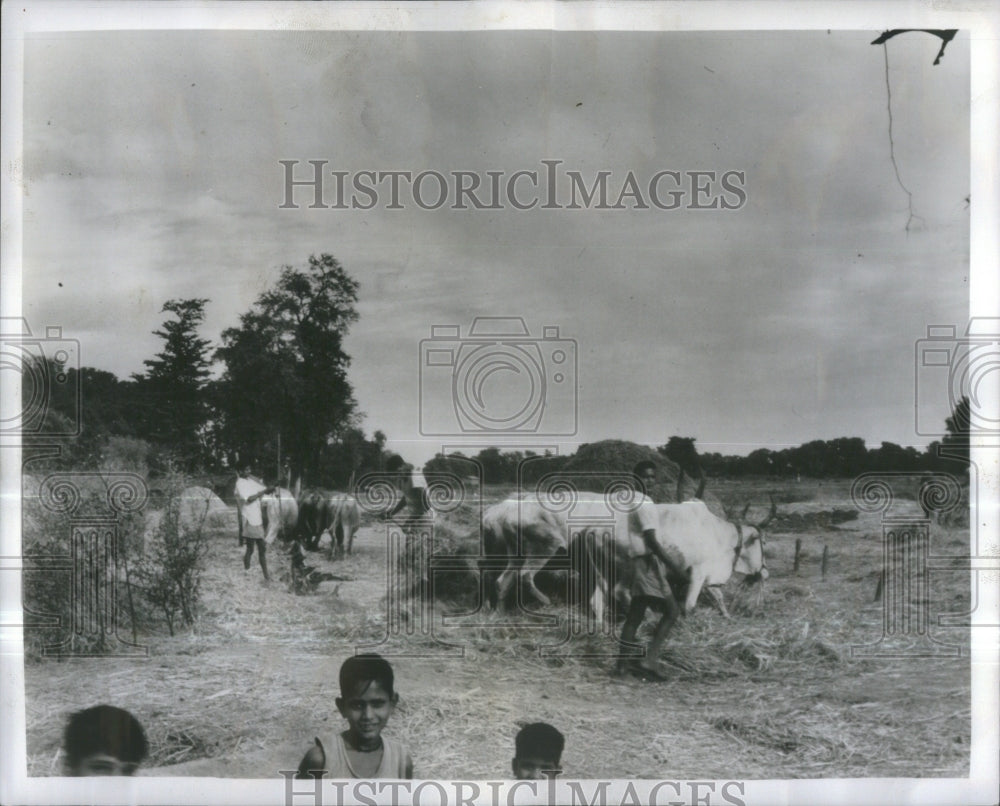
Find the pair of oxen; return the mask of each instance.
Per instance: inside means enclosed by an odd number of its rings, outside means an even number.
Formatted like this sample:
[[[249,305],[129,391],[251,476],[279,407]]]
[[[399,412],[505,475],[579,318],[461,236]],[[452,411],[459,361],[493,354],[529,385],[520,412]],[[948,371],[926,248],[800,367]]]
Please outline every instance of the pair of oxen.
[[[525,495],[512,497],[488,508],[483,517],[485,592],[492,606],[504,605],[520,576],[522,589],[545,605],[550,600],[536,586],[535,575],[554,557],[567,555],[566,566],[576,572],[585,589],[578,592],[582,601],[589,599],[594,615],[602,616],[609,596],[620,602],[627,598],[631,552],[641,536],[634,534],[637,527],[628,504],[620,506],[613,496],[584,493],[568,496]],[[720,589],[734,573],[745,575],[746,581],[762,583],[768,576],[764,551],[765,528],[777,514],[773,496],[769,514],[759,523],[746,522],[749,503],[739,516],[718,517],[702,500],[653,505],[656,513],[656,539],[673,562],[674,572],[668,580],[684,612],[692,610],[704,590],[725,617],[730,617]]]
[[[324,533],[330,536],[330,558],[339,558],[352,552],[354,537],[360,525],[360,512],[356,499],[349,494],[312,489],[304,491],[297,499],[289,490],[279,487],[267,487],[252,479],[239,478],[237,482],[237,502],[239,513],[239,534],[242,539],[245,525],[260,527],[268,544],[279,538],[300,540],[308,550],[317,550]]]

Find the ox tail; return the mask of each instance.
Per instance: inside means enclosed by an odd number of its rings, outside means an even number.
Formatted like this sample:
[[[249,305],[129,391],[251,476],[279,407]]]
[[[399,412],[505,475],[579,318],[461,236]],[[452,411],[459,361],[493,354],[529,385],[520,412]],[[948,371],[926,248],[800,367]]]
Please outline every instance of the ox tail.
[[[592,528],[585,528],[572,540],[569,549],[572,570],[577,574],[578,605],[582,608],[592,607],[595,618],[601,619],[609,603],[608,592],[614,583],[614,574],[612,568],[614,561],[613,546],[604,545],[608,542],[600,531]]]

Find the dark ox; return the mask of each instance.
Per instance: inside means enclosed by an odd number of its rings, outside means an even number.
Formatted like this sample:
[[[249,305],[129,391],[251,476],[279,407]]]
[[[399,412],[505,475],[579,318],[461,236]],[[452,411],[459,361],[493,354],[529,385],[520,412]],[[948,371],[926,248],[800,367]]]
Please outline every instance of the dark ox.
[[[601,494],[585,493],[574,498],[571,505],[566,507],[536,495],[509,498],[490,507],[483,515],[483,538],[487,558],[485,562],[486,590],[492,606],[505,601],[518,577],[534,597],[544,605],[550,601],[537,587],[534,575],[557,554],[568,554],[571,568],[585,580],[582,586],[595,616],[603,616],[610,575],[607,570],[599,543],[620,543],[627,549],[630,530],[634,525],[628,512],[617,509]]]
[[[306,548],[314,551],[318,549],[323,533],[329,533],[331,537],[330,552],[331,558],[344,556],[346,539],[346,551],[348,555],[352,553],[354,537],[360,526],[360,510],[355,497],[344,493],[315,490],[305,491],[299,498],[299,535]]]

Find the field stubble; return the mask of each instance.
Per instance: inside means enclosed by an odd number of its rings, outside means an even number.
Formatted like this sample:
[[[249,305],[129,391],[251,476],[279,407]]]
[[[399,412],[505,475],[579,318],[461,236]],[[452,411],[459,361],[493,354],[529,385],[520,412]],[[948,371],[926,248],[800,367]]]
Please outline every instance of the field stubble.
[[[878,518],[866,514],[837,526],[770,534],[766,551],[771,575],[759,608],[755,592],[734,579],[724,591],[734,617],[728,621],[703,605],[678,624],[661,659],[670,679],[665,684],[610,677],[612,638],[606,635],[574,637],[563,646],[571,653],[540,658],[537,644],[556,642],[578,615],[559,604],[538,612],[554,624],[531,630],[511,625],[511,617],[494,613],[476,614],[477,627],[435,625],[435,636],[461,646],[449,656],[431,636],[418,634],[380,647],[432,656],[393,658],[401,702],[387,730],[410,745],[420,778],[486,778],[507,776],[517,726],[537,719],[555,724],[568,739],[563,762],[567,777],[724,778],[967,776],[970,736],[969,631],[933,627],[937,639],[963,647],[961,658],[853,659],[850,646],[872,644],[882,635],[882,604],[873,599],[883,556]],[[142,636],[150,657],[28,662],[25,675],[29,774],[58,775],[60,734],[68,712],[104,701],[132,709],[147,728],[153,753],[144,774],[268,778],[295,766],[314,735],[329,736],[343,727],[334,705],[339,665],[360,644],[376,649],[385,632],[386,536],[380,524],[367,524],[357,536],[354,556],[336,564],[316,553],[308,561],[345,579],[322,583],[314,596],[294,596],[279,575],[288,571],[287,554],[269,552],[273,581],[265,588],[257,564],[244,571],[233,531],[221,526],[213,532],[203,583],[203,611],[194,629],[171,638],[158,633]],[[969,575],[958,571],[931,575],[930,613],[966,611],[969,606]],[[782,491],[788,506],[851,507],[846,481]],[[932,528],[932,546],[958,552],[969,542],[967,532]],[[471,520],[461,513],[444,525],[456,546]],[[761,496],[762,488],[735,484],[722,492],[732,499]],[[802,540],[799,572],[792,573],[795,539]],[[824,546],[829,547],[826,579],[819,570]]]

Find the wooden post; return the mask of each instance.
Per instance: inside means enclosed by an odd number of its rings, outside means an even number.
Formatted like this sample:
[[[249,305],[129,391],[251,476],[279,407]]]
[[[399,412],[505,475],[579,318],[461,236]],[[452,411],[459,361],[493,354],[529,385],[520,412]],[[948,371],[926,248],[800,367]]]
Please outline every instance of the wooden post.
[[[281,434],[279,429],[277,436],[277,453],[276,460],[277,482],[279,487],[281,484],[282,472],[281,457]]]
[[[801,538],[796,538],[795,545],[795,549],[793,571],[794,573],[798,573],[800,565],[800,561],[801,545],[802,543]]]
[[[824,545],[821,564],[821,573],[822,579],[826,580],[828,561],[828,546]]]

